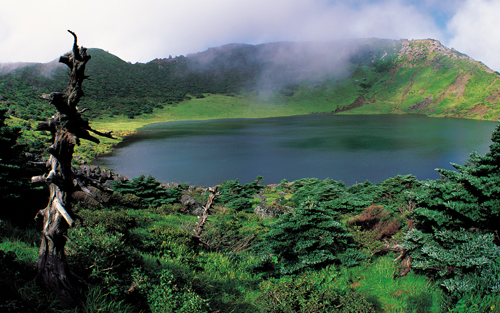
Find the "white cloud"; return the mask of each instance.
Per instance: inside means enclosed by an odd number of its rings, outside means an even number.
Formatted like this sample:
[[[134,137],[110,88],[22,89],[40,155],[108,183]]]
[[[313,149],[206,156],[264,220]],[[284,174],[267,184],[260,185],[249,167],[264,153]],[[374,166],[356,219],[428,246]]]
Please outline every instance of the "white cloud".
[[[0,62],[13,61],[33,61],[46,62],[54,59],[71,48],[72,38],[65,30],[70,29],[78,33],[81,45],[105,49],[125,60],[135,62],[146,62],[156,57],[166,57],[202,51],[209,47],[238,42],[254,44],[273,41],[329,40],[343,38],[375,37],[396,39],[405,38],[441,38],[442,32],[436,25],[434,18],[427,11],[433,5],[433,0],[427,0],[425,5],[419,6],[417,1],[389,0],[358,0],[349,2],[337,0],[214,0],[210,1],[202,0],[130,0],[126,1],[108,0],[104,1],[94,0],[79,2],[60,0],[18,0],[6,2],[0,11]]]
[[[500,15],[500,2],[489,0],[467,0],[459,9],[456,14],[449,23],[448,30],[452,37],[447,43],[449,46],[467,54],[474,59],[481,61],[494,70],[500,70],[500,29],[498,19]]]

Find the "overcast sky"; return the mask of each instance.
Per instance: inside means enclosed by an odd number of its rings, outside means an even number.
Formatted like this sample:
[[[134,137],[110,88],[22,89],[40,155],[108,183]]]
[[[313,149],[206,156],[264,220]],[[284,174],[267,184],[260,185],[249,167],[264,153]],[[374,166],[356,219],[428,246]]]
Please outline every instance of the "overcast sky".
[[[500,71],[500,22],[500,0],[256,0],[90,0],[84,1],[62,0],[16,0],[4,2],[0,7],[0,62],[50,62],[71,49],[73,38],[66,30],[70,29],[77,33],[81,45],[92,48],[102,48],[126,61],[134,62],[147,62],[155,58],[183,55],[230,43],[241,43],[256,44],[278,41],[321,41],[345,38],[364,38],[373,37],[393,39],[414,39],[431,38],[439,40],[444,44],[481,61],[494,70]]]

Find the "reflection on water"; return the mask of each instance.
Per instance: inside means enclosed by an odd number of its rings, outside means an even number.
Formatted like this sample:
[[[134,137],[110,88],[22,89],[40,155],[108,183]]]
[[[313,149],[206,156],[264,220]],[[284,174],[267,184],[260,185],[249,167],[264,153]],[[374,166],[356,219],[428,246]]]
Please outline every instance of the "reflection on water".
[[[94,164],[113,168],[117,172],[129,177],[151,174],[160,181],[212,186],[226,180],[239,179],[241,183],[251,182],[259,175],[264,177],[265,183],[279,183],[283,178],[290,181],[306,177],[328,178],[345,181],[348,185],[367,180],[377,182],[399,174],[413,174],[420,180],[440,178],[435,168],[451,168],[450,162],[462,164],[473,150],[481,154],[487,152],[495,122],[455,119],[429,118],[417,115],[374,115],[368,116],[308,115],[291,117],[260,119],[246,119],[164,123],[147,126],[138,134],[125,140],[113,154],[99,158]]]

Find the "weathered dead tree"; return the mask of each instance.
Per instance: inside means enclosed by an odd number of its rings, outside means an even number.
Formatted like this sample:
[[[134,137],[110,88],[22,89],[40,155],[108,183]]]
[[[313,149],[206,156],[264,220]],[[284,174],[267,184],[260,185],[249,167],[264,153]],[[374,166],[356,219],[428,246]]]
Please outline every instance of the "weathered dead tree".
[[[198,217],[198,222],[195,223],[196,227],[192,230],[191,237],[191,241],[194,246],[200,245],[209,250],[215,251],[225,246],[226,249],[229,249],[234,252],[239,252],[248,248],[256,237],[255,235],[246,237],[242,237],[230,231],[224,234],[220,233],[214,236],[206,235],[205,228],[207,220],[210,215],[210,210],[214,200],[217,195],[221,195],[217,191],[218,186],[208,188],[209,196],[207,203],[203,208],[204,208],[202,215]],[[189,228],[191,224],[185,228]]]
[[[197,227],[193,230],[192,239],[191,237],[192,241],[195,245],[201,244],[208,248],[210,248],[210,244],[209,244],[202,239],[202,233],[206,222],[210,213],[210,209],[214,199],[217,194],[217,190],[218,186],[214,186],[216,187],[210,187],[209,190],[209,198],[207,202],[206,206],[204,206],[204,210],[202,216],[198,216],[199,221],[196,223]]]
[[[70,70],[68,87],[61,92],[54,92],[40,97],[47,100],[56,107],[57,113],[48,121],[39,123],[37,130],[51,131],[52,137],[52,145],[47,148],[50,157],[46,164],[50,171],[44,175],[32,177],[32,182],[44,182],[49,186],[50,194],[48,205],[45,209],[39,211],[37,215],[43,217],[42,240],[37,264],[38,278],[50,289],[70,304],[76,304],[77,300],[74,284],[74,276],[67,265],[65,253],[65,245],[68,238],[66,230],[74,224],[74,217],[71,210],[71,197],[76,192],[92,193],[88,188],[82,188],[83,185],[73,173],[71,164],[75,145],[80,145],[80,139],[85,139],[99,144],[99,139],[90,135],[90,132],[113,139],[111,133],[103,133],[93,130],[81,116],[86,109],[80,111],[77,106],[83,95],[82,84],[85,79],[85,66],[91,58],[84,47],[78,47],[76,34],[70,31],[74,38],[74,43],[72,52],[60,57],[59,62],[67,65]]]

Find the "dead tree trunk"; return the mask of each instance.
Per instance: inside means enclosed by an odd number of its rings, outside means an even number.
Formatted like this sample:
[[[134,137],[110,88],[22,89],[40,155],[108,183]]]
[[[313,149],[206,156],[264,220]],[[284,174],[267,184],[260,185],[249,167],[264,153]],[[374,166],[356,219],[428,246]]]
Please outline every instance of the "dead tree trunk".
[[[58,112],[48,121],[42,122],[38,125],[37,130],[46,130],[51,132],[53,143],[46,150],[51,154],[46,166],[50,169],[49,173],[31,178],[33,182],[45,182],[49,187],[50,195],[47,207],[39,212],[37,216],[43,216],[42,240],[37,265],[39,279],[49,288],[70,304],[77,304],[77,299],[74,284],[74,278],[67,264],[64,250],[67,239],[67,230],[74,224],[71,209],[71,195],[77,191],[85,191],[79,185],[72,172],[71,165],[75,145],[79,145],[80,137],[98,143],[98,139],[88,133],[93,132],[99,135],[112,138],[111,133],[101,133],[94,130],[90,127],[88,122],[82,119],[82,114],[85,110],[79,111],[77,104],[83,95],[82,84],[85,79],[85,67],[90,58],[84,47],[79,48],[77,44],[77,35],[70,31],[74,38],[73,52],[60,57],[59,62],[66,64],[70,69],[70,75],[69,84],[63,92],[55,92],[41,96],[55,106]]]
[[[202,234],[206,222],[210,213],[210,209],[213,202],[217,194],[217,190],[218,186],[214,186],[216,187],[210,187],[209,189],[210,195],[209,193],[209,198],[203,212],[202,216],[198,216],[199,221],[196,223],[197,227],[193,230],[193,233],[191,238],[194,245],[203,244],[205,247],[210,248],[210,244],[209,244],[202,239]]]

